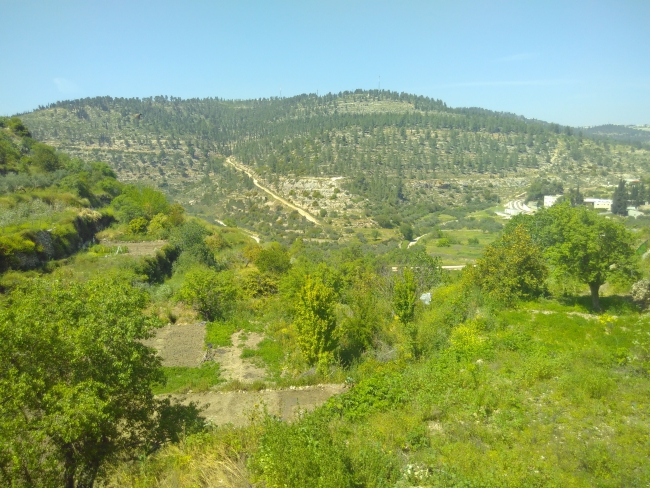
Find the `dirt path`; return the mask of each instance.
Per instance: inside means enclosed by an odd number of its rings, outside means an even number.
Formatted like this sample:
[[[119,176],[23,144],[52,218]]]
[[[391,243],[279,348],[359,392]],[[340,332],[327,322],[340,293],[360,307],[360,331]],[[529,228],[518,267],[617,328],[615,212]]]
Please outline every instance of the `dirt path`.
[[[204,325],[170,324],[156,331],[155,336],[150,339],[143,341],[145,345],[155,348],[162,359],[162,365],[168,367],[174,366],[193,367],[199,367],[204,355],[204,343],[206,330]]]
[[[248,360],[240,358],[244,347],[254,350],[263,338],[263,334],[250,332],[245,340],[242,336],[246,333],[239,331],[232,335],[231,339],[233,345],[228,347],[219,347],[214,350],[214,360],[220,364],[220,372],[222,377],[229,381],[235,380],[252,383],[256,380],[263,380],[266,375],[264,369],[256,366]]]
[[[240,227],[238,227],[239,230],[246,234],[258,243],[260,243],[260,237],[257,235],[247,230]],[[223,221],[216,219],[214,220],[219,224],[224,227],[228,227],[227,226]]]
[[[577,312],[567,311],[569,312],[560,312],[545,310],[530,310],[534,316],[536,314],[551,315],[559,313],[563,313],[569,316],[578,316],[588,320],[598,320],[602,317],[600,315]],[[615,319],[619,317],[615,315],[610,316]]]
[[[324,384],[319,385],[276,390],[263,390],[259,392],[246,392],[242,391],[228,392],[213,392],[164,395],[185,405],[194,402],[204,408],[202,415],[210,422],[216,425],[232,424],[236,426],[243,426],[250,422],[255,412],[261,412],[264,406],[269,414],[276,415],[287,421],[295,420],[301,410],[310,411],[321,405],[330,397],[345,391],[345,385],[339,384]]]
[[[253,181],[254,185],[267,193],[284,205],[298,212],[308,220],[318,225],[323,225],[316,218],[304,209],[289,202],[275,193],[271,190],[259,184],[253,173],[245,167],[235,162],[232,158],[229,158],[225,161],[238,170],[243,172],[249,176]]]
[[[417,244],[419,240],[427,235],[426,233],[425,235],[423,235],[416,237],[413,241],[409,242],[407,248],[409,248]]]

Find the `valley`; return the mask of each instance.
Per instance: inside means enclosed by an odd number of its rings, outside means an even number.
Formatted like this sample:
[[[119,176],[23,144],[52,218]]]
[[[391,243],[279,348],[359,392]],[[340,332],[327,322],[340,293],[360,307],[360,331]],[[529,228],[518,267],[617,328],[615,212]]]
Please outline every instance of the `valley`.
[[[39,480],[96,476],[102,486],[508,486],[638,486],[648,481],[648,408],[650,266],[644,253],[650,234],[650,150],[644,145],[482,109],[452,109],[439,100],[378,90],[250,100],[103,97],[59,102],[16,118],[0,118],[0,334],[5,344],[0,385],[8,401],[0,404],[0,439],[16,456],[0,458],[0,480],[22,480],[17,463]],[[104,466],[94,474],[84,463],[86,453]],[[50,426],[78,425],[66,438]],[[64,457],[70,437],[78,454]],[[27,450],[48,442],[49,450]]]

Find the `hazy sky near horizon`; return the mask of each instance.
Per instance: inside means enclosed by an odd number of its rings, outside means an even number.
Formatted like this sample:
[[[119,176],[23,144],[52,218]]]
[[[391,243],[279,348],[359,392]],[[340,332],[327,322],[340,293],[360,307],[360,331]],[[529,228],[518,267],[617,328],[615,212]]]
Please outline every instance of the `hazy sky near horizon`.
[[[279,1],[57,0],[22,0],[0,4],[0,114],[8,115],[27,111],[60,100],[107,95],[115,97],[141,97],[163,95],[190,97],[253,98],[378,88],[429,96],[445,101],[450,106],[476,106],[574,126],[607,124],[650,124],[650,0],[571,0],[327,1]]]

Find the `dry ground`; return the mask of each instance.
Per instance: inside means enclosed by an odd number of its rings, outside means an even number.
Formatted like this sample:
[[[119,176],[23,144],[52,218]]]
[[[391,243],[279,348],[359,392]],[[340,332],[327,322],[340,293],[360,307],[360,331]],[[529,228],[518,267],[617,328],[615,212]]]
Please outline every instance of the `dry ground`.
[[[173,366],[196,367],[200,366],[204,353],[205,326],[194,324],[190,325],[186,324],[170,324],[157,330],[155,336],[150,339],[143,341],[147,346],[154,347],[162,358],[162,364],[169,367]]]
[[[233,346],[216,348],[214,352],[214,360],[219,363],[222,377],[228,380],[236,380],[247,383],[265,379],[265,369],[256,366],[246,359],[241,358],[243,347],[254,350],[264,337],[263,334],[251,332],[247,334],[246,341],[242,339],[243,331],[238,331],[233,334],[231,338]]]
[[[259,391],[221,391],[191,392],[180,394],[162,395],[184,404],[194,402],[204,409],[202,414],[210,422],[216,425],[232,424],[238,426],[248,424],[253,417],[264,411],[288,421],[295,419],[300,411],[309,411],[321,405],[329,398],[344,391],[346,385],[336,384],[323,384],[318,385],[274,390],[270,389]],[[162,359],[163,366],[199,367],[205,355],[205,327],[197,324],[170,324],[156,331],[156,336],[144,342],[148,345],[157,349]],[[254,349],[264,337],[260,333],[237,331],[232,336],[232,346],[215,348],[211,357],[221,365],[221,375],[227,380],[249,384],[265,378],[265,370],[253,364],[247,359],[242,359],[241,354],[244,347]]]
[[[176,400],[183,404],[194,402],[205,409],[201,414],[210,422],[216,425],[232,424],[236,426],[241,426],[247,424],[257,415],[265,409],[270,414],[279,416],[286,421],[290,421],[296,418],[300,411],[310,411],[321,405],[331,396],[342,393],[346,387],[341,384],[322,384],[318,385],[277,390],[263,390],[259,392],[238,391],[232,392],[216,392],[194,393],[167,395],[172,401]]]

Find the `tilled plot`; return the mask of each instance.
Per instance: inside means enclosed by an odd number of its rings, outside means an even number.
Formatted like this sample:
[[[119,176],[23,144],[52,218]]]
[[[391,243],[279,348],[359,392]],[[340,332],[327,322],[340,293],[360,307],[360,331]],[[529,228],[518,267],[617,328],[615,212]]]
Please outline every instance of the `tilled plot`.
[[[204,354],[204,343],[206,331],[204,325],[198,325],[176,324],[174,325],[169,325],[157,330],[155,336],[150,339],[143,341],[145,345],[155,348],[161,357],[163,366],[171,366],[200,367]]]

